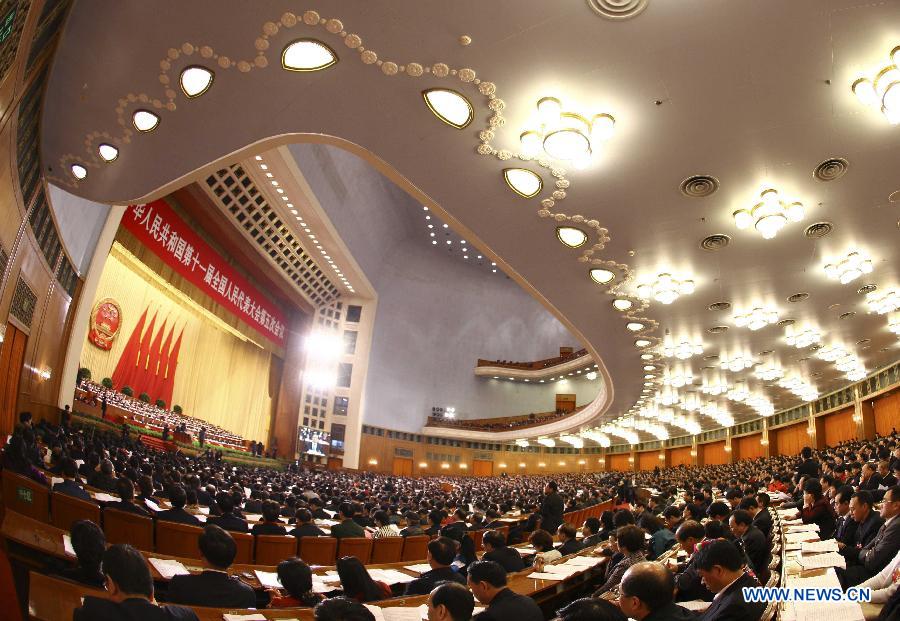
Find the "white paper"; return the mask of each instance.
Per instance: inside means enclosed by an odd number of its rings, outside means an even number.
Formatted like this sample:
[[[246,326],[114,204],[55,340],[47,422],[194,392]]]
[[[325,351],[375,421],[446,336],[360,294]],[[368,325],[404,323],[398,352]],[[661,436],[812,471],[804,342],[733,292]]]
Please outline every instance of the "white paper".
[[[322,574],[314,574],[313,577],[314,580],[318,580],[322,582],[339,582],[340,578],[338,574],[335,570],[330,570]]]
[[[250,498],[252,490],[249,488],[245,487],[243,488],[245,495],[245,496],[248,500]]]
[[[146,506],[152,510],[157,512],[161,511],[161,509],[157,503],[152,500],[148,498],[147,497],[144,501]]]
[[[270,572],[258,570],[254,570],[255,573],[261,585],[265,588],[283,588],[276,572]]]
[[[791,533],[798,532],[811,531],[819,533],[820,529],[819,525],[814,523],[808,524],[802,524],[792,525],[788,527],[786,532]]]
[[[416,579],[414,577],[394,569],[369,569],[368,571],[373,580],[379,580],[390,585],[395,584],[401,584],[411,582]]]
[[[704,611],[710,606],[711,602],[707,602],[702,600],[689,600],[691,601],[676,602],[676,604],[688,610],[700,612]]]
[[[376,621],[386,621],[386,619],[382,608],[380,607],[369,604],[364,604],[365,608],[367,608],[373,615]]]
[[[75,460],[76,467],[79,469],[85,462],[82,460]]]
[[[829,567],[840,567],[846,570],[846,561],[842,555],[836,552],[828,552],[826,553],[807,555],[802,555],[797,558],[797,562],[805,569],[815,569]]]
[[[51,488],[57,484],[59,483],[63,483],[65,479],[57,477],[52,477],[50,483],[51,481]]]
[[[528,555],[535,554],[538,552],[535,548],[528,546],[524,546],[522,547],[518,547],[514,548],[522,555]]]
[[[190,573],[181,562],[173,559],[148,558],[150,563],[164,579],[170,579],[174,576],[179,575],[189,575]]]
[[[194,516],[195,517],[202,523],[206,523],[208,518],[208,516],[203,514],[199,514]]]
[[[64,548],[66,554],[75,558],[76,554],[72,545],[71,540],[69,534],[63,534]]]
[[[819,540],[818,535],[813,532],[807,531],[802,532],[794,533],[789,533],[785,534],[785,543],[798,543],[808,541],[815,541]]]
[[[198,510],[200,514],[205,515],[209,515],[210,510],[209,507],[198,506]]]
[[[103,492],[97,492],[92,494],[94,499],[99,502],[118,502],[119,498]]]
[[[416,573],[422,574],[431,570],[431,566],[427,563],[422,563],[424,564],[419,564],[407,566],[403,568]]]
[[[245,614],[223,613],[223,617],[224,621],[267,621],[267,619],[264,615],[257,613]]]
[[[585,570],[585,568],[581,566],[575,566],[563,564],[557,565],[545,565],[544,572],[560,575],[565,577],[569,577]]]
[[[527,578],[536,579],[557,581],[560,580],[564,580],[566,576],[559,574],[550,573],[544,572],[535,572],[528,575]]]
[[[326,509],[322,509],[324,513],[325,513],[331,517],[332,519],[336,514],[337,516],[337,512],[328,510]]]
[[[339,588],[339,586],[317,580],[313,580],[313,593],[324,594],[329,593]]]
[[[261,514],[252,514],[248,513],[244,515],[247,522],[259,522],[263,519]]]
[[[422,617],[421,607],[384,607],[381,610],[383,621],[421,621]],[[376,614],[376,621],[379,621],[379,617]],[[426,609],[427,616],[427,605],[425,605]]]
[[[801,543],[801,551],[805,554],[821,553],[834,552],[838,552],[839,550],[836,540],[832,539],[815,542],[805,542]]]
[[[600,564],[604,561],[604,557],[576,556],[565,561],[564,565],[574,566],[587,568],[588,567],[592,567]]]

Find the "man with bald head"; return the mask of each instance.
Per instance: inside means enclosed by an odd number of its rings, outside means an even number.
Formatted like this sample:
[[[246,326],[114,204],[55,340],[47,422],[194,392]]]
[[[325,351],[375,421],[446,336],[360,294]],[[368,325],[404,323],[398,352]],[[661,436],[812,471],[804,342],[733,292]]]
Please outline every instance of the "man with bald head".
[[[620,584],[619,604],[622,611],[627,617],[640,621],[696,621],[696,615],[673,602],[674,582],[671,572],[662,565],[654,562],[640,562],[630,567],[625,573]]]

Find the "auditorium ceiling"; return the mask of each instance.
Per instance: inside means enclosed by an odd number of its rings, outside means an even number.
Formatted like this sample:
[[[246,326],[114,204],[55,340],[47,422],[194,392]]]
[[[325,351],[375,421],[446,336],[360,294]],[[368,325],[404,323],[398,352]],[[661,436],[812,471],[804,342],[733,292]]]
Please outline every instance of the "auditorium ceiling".
[[[900,43],[900,2],[829,0],[718,2],[711,0],[507,0],[425,3],[415,0],[324,0],[308,5],[275,1],[114,3],[80,0],[72,11],[53,67],[43,119],[43,163],[49,179],[73,193],[100,202],[144,201],[188,184],[225,165],[288,142],[333,143],[365,157],[557,315],[596,357],[607,386],[578,428],[589,429],[643,407],[646,421],[666,424],[672,436],[685,434],[671,419],[708,429],[773,413],[840,388],[897,360],[899,304],[900,134],[900,73],[891,69],[891,53]]]

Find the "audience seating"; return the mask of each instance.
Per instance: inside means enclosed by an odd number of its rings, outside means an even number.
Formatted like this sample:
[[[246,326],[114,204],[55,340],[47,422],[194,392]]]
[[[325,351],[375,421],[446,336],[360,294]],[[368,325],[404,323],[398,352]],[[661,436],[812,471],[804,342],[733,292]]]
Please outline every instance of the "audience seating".
[[[336,556],[337,543],[337,539],[333,537],[305,537],[300,539],[298,554],[307,564],[314,565],[332,565]]]
[[[2,473],[2,496],[5,507],[33,518],[46,522],[49,514],[49,500],[50,492],[47,486],[5,469]]]
[[[373,540],[363,537],[346,537],[338,540],[337,557],[341,558],[345,556],[355,556],[364,564],[369,564],[371,556]]]
[[[0,549],[0,601],[7,603],[3,605],[3,618],[9,621],[23,621],[19,607],[13,602],[18,602],[13,571],[6,553]]]
[[[255,563],[261,565],[276,565],[281,561],[292,557],[296,555],[298,546],[298,539],[292,536],[268,535],[256,535],[255,558]]]
[[[234,563],[239,564],[253,564],[254,542],[254,535],[247,533],[230,532],[235,541],[237,548],[237,553],[235,557]]]
[[[471,538],[473,539],[474,545],[476,551],[482,551],[483,549],[482,541],[483,537],[487,530],[470,531]]]
[[[411,561],[420,561],[427,557],[427,546],[431,538],[426,535],[418,535],[404,538],[403,548],[400,560],[404,562]]]
[[[155,550],[161,554],[194,558],[200,558],[199,538],[204,530],[200,527],[165,521],[156,521],[156,545]]]
[[[125,543],[130,544],[140,550],[150,551],[154,550],[153,541],[154,526],[152,518],[114,509],[106,508],[103,512],[103,529],[109,544]]]
[[[97,524],[101,523],[101,509],[95,502],[82,500],[65,494],[57,493],[51,493],[51,518],[50,523],[58,528],[70,530],[73,523],[79,520],[89,520]]]
[[[383,537],[374,540],[372,545],[370,563],[392,563],[401,561],[404,542],[402,537]]]

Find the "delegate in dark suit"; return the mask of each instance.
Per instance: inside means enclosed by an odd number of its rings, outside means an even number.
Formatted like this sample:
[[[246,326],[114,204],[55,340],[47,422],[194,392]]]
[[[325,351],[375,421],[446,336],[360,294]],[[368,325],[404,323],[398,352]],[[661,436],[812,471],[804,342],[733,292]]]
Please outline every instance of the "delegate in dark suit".
[[[754,517],[753,522],[753,526],[757,527],[763,534],[767,539],[772,532],[773,522],[772,517],[768,510],[762,508]]]
[[[757,621],[762,617],[767,604],[763,602],[745,602],[742,592],[742,588],[747,587],[759,586],[758,582],[747,574],[743,574],[739,579],[719,593],[710,606],[700,617],[701,621]]]
[[[553,491],[544,497],[542,502],[540,512],[542,517],[541,528],[552,534],[555,534],[559,526],[563,522],[564,504],[562,499],[557,492]]]
[[[838,570],[838,574],[842,579],[842,586],[853,586],[858,584],[880,572],[900,549],[900,518],[894,516],[882,525],[875,537],[864,547],[860,550],[856,564],[848,566],[845,572]]]
[[[543,621],[544,617],[540,608],[531,597],[514,593],[509,588],[504,588],[495,595],[486,609],[481,613],[473,617],[473,621]]]
[[[676,601],[690,601],[695,600],[712,601],[714,595],[702,582],[697,565],[698,557],[697,552],[691,557],[683,570],[675,576],[675,585],[677,590]]]
[[[319,527],[312,523],[299,524],[289,533],[297,538],[308,537],[316,537],[325,536],[325,533]]]
[[[751,525],[741,537],[745,553],[746,553],[756,574],[761,580],[765,580],[768,575],[768,565],[771,559],[771,550],[765,537],[759,529]]]
[[[854,543],[855,534],[858,524],[852,517],[852,516],[849,512],[847,515],[837,518],[837,524],[834,537],[836,541],[843,543],[847,546],[852,546]]]
[[[337,524],[336,524],[331,527],[331,535],[336,538],[357,537],[365,537],[365,532],[364,528],[351,519],[347,519]]]
[[[88,492],[83,489],[80,485],[73,480],[66,479],[63,482],[57,483],[53,486],[52,491],[87,501],[93,502],[93,500]]]
[[[207,518],[207,524],[215,525],[227,531],[247,533],[249,529],[246,521],[229,513],[219,516]]]
[[[558,547],[557,546],[557,550],[564,556],[575,553],[581,550],[583,546],[577,539],[572,539],[567,541]]]
[[[853,535],[843,552],[845,557],[851,562],[858,562],[859,556],[863,549],[875,538],[884,522],[880,515],[871,509],[868,515],[864,521],[860,523],[854,521],[856,526],[853,530]]]
[[[174,576],[169,583],[168,590],[168,600],[174,603],[196,606],[204,606],[224,608],[247,608],[256,607],[256,597],[254,589],[240,581],[237,577],[233,577],[222,571],[206,570],[198,575],[182,575]]]
[[[201,526],[200,520],[195,516],[189,513],[182,508],[172,508],[167,510],[161,511],[156,513],[156,517],[158,521],[172,522],[177,523],[195,526]]]
[[[498,562],[508,573],[520,572],[526,567],[520,553],[516,549],[506,546],[504,546],[484,553],[482,560]]]
[[[178,606],[158,606],[146,599],[140,598],[130,598],[120,602],[95,597],[87,595],[81,607],[74,610],[73,621],[121,621],[125,620],[144,621],[197,621],[198,617],[191,609]]]
[[[428,595],[439,582],[448,581],[457,582],[464,585],[466,582],[465,578],[450,567],[438,567],[422,574],[420,577],[408,583],[404,593],[405,596],[416,595]]]

